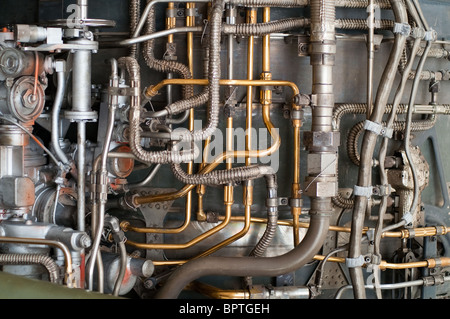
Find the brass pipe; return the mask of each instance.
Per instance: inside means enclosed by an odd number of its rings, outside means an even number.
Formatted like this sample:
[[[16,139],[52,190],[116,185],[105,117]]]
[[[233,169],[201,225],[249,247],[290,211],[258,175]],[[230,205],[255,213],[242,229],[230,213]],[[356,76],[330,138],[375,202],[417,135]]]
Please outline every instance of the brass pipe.
[[[193,33],[189,32],[187,35],[187,48],[188,64],[190,72],[193,77],[194,68],[193,63],[194,63],[193,52]],[[186,196],[185,209],[185,221],[180,230],[180,232],[185,229],[184,225],[189,224],[191,218],[192,208],[192,191],[189,191]],[[189,112],[189,120],[188,129],[192,132],[194,129],[194,123],[195,119],[194,116],[194,111],[192,108]],[[186,26],[194,26],[194,18],[191,16],[186,16]],[[187,168],[187,173],[192,175],[193,171],[193,165],[194,165],[193,161],[189,161]],[[186,9],[192,8],[192,3],[186,3]]]
[[[149,243],[151,244],[143,243],[138,243],[133,241],[127,240],[126,244],[142,249],[185,249],[190,247],[218,232],[227,226],[230,221],[231,217],[231,209],[225,211],[225,217],[223,221],[218,225],[205,232],[193,239],[186,243],[180,244],[169,244]],[[232,200],[233,193],[231,188],[226,191],[224,201],[227,202]]]
[[[221,79],[219,82],[220,85],[233,86],[286,86],[291,88],[294,96],[299,94],[300,92],[297,85],[294,82],[281,80],[253,80],[231,79]],[[187,79],[177,78],[175,79],[164,79],[157,84],[149,86],[145,91],[146,97],[150,98],[156,96],[163,87],[169,85],[201,85],[205,86],[209,84],[208,79]]]
[[[246,105],[246,125],[245,148],[246,151],[252,151],[252,136],[253,94],[253,86],[247,86]],[[249,220],[251,213],[251,207],[253,204],[253,181],[246,181],[243,188],[243,197],[245,220],[244,229],[234,237],[241,237],[246,234],[250,226],[250,222]],[[253,80],[254,64],[254,36],[249,36],[247,46],[247,80]],[[257,10],[254,8],[248,8],[247,11],[246,22],[249,24],[255,24],[257,17]],[[247,166],[251,165],[252,158],[246,155],[245,160],[245,165]]]

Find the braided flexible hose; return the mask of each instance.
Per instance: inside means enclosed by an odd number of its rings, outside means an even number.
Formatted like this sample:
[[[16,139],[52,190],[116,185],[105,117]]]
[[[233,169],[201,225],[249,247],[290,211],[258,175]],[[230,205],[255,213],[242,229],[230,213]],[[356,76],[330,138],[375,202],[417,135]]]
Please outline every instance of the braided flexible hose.
[[[51,283],[57,283],[59,278],[59,267],[51,257],[45,255],[39,254],[0,254],[0,264],[15,265],[13,264],[22,265],[38,264],[45,267],[49,274],[49,278]]]

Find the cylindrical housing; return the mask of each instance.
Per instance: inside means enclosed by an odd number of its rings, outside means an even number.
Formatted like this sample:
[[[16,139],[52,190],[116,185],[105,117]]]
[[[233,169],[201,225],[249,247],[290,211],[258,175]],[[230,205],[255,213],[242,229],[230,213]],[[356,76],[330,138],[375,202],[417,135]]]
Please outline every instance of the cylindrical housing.
[[[72,111],[77,112],[91,112],[91,51],[87,50],[79,50],[74,53],[73,66],[72,97]]]

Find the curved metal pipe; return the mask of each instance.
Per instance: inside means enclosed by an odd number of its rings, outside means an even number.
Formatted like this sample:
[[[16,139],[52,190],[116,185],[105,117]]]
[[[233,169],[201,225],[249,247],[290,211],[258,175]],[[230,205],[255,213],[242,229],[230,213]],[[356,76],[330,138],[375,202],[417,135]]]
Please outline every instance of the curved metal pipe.
[[[310,227],[303,241],[294,249],[283,255],[275,257],[213,257],[209,256],[190,261],[179,267],[169,278],[165,284],[155,297],[161,299],[175,299],[186,285],[194,280],[203,276],[213,275],[232,276],[275,276],[288,273],[301,267],[312,260],[314,256],[321,247],[328,233],[329,221],[329,216],[322,214],[311,215],[311,220]]]

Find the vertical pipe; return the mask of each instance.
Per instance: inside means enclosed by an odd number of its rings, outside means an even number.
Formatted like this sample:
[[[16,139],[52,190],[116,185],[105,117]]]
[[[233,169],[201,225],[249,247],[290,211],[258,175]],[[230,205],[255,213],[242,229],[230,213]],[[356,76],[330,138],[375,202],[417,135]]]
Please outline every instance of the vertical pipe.
[[[193,33],[190,31],[187,35],[187,46],[188,66],[192,77],[194,73],[193,50]],[[191,216],[192,211],[192,191],[189,192],[186,197],[186,206],[185,208],[186,212],[186,216]],[[188,127],[191,132],[194,130],[194,110],[192,107],[189,111],[189,122]],[[186,18],[186,26],[194,26],[195,22],[195,17],[188,15]],[[193,161],[188,163],[187,171],[188,175],[193,173]],[[195,6],[191,3],[186,3],[186,9],[190,9]]]
[[[169,1],[167,9],[166,24],[166,29],[170,29],[175,27],[176,23],[176,19],[173,15],[174,7],[174,3]],[[168,85],[166,93],[167,93],[167,105],[170,105],[172,102],[172,85]],[[173,42],[174,35],[170,34],[169,36],[168,34],[167,41],[169,47]],[[167,72],[167,78],[169,79],[173,78],[173,74],[169,72],[168,74]]]
[[[84,20],[87,19],[88,15],[88,0],[78,0],[77,3],[77,4],[79,7],[79,14],[80,12],[79,18],[80,20]]]
[[[86,121],[79,121],[77,124],[77,161],[78,165],[77,196],[77,212],[78,230],[85,231],[85,161],[86,155],[85,151],[86,139]]]
[[[247,89],[246,106],[246,126],[245,149],[249,152],[252,148],[252,133],[251,135],[252,126],[253,96],[252,92],[253,87],[248,85]],[[247,80],[253,80],[253,74],[254,70],[253,66],[254,60],[254,36],[248,36],[247,61]],[[251,180],[247,181],[243,189],[244,193],[243,197],[244,199],[245,211],[245,215],[250,215],[251,207],[253,203],[253,184]],[[248,8],[247,13],[246,22],[250,24],[255,24],[257,19],[257,8]],[[245,159],[245,165],[247,166],[251,165],[252,158],[247,156]]]

